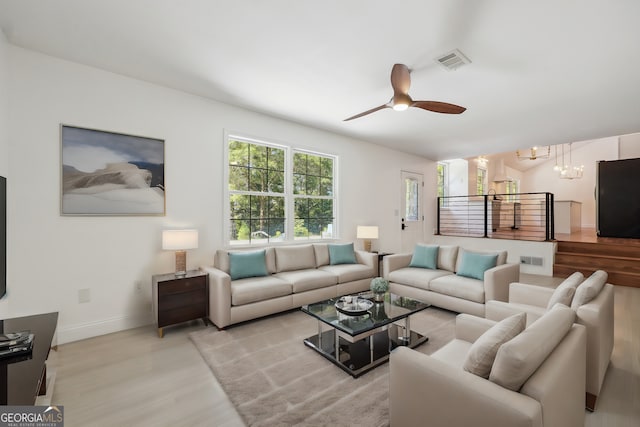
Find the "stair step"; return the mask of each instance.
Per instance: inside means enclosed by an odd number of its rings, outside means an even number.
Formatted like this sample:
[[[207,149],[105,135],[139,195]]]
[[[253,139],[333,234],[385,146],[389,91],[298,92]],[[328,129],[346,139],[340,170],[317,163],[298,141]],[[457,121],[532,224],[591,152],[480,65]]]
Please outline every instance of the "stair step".
[[[640,287],[640,274],[626,271],[607,270],[606,268],[601,268],[609,274],[607,282],[616,285],[635,287]],[[553,268],[553,275],[557,277],[567,277],[575,271],[579,271],[586,277],[590,276],[592,273],[600,268],[593,268],[577,267],[573,265],[560,264],[556,263]]]
[[[605,255],[584,254],[557,252],[555,258],[555,264],[572,265],[578,267],[597,269],[601,269],[607,271],[618,271],[636,273],[640,274],[640,258],[624,257],[620,257]]]
[[[557,252],[568,253],[593,254],[600,254],[606,256],[615,256],[635,258],[640,259],[640,245],[634,242],[625,242],[621,244],[603,243],[568,242],[560,241],[557,246]]]

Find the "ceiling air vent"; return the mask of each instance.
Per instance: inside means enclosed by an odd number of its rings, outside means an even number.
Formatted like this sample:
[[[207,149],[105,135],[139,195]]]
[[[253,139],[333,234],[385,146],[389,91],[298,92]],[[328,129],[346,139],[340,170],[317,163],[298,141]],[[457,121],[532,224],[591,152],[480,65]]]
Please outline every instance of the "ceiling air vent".
[[[436,58],[435,60],[441,65],[445,68],[450,71],[455,70],[466,64],[471,62],[467,57],[458,50],[454,48],[454,50],[447,53]]]

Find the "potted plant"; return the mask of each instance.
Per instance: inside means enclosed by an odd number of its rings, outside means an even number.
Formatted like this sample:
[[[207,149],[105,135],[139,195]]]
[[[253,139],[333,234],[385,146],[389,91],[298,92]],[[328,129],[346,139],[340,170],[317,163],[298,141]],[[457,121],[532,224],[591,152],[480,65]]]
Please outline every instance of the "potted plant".
[[[380,302],[384,300],[384,295],[389,289],[389,281],[386,279],[381,277],[377,277],[372,280],[370,286],[371,291],[374,293],[374,297],[375,301]]]

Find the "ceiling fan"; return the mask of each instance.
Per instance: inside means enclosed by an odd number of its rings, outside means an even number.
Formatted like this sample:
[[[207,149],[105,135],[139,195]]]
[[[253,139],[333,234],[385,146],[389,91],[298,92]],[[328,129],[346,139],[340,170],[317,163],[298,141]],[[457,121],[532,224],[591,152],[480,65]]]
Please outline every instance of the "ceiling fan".
[[[391,83],[394,91],[394,95],[389,102],[374,108],[345,119],[344,121],[349,121],[372,113],[385,108],[392,108],[397,111],[403,111],[410,107],[415,107],[439,113],[452,114],[459,114],[464,112],[466,108],[457,105],[435,101],[414,101],[408,94],[411,81],[409,68],[403,64],[395,64],[392,69],[391,76]]]

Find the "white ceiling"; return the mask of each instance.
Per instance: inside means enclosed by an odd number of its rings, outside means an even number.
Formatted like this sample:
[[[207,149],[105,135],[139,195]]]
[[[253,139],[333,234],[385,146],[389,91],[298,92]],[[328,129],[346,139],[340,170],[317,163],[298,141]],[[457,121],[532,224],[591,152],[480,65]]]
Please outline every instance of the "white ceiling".
[[[11,43],[33,50],[200,95],[278,117],[439,160],[502,152],[524,147],[580,141],[640,131],[640,2],[636,0],[542,0],[534,1],[492,0],[326,0],[313,2],[306,0],[120,0],[98,1],[76,0],[0,0],[0,26]],[[386,109],[346,123],[342,119],[387,102],[392,94],[388,76],[394,63],[406,63],[412,71],[411,95],[414,99],[443,101],[468,107],[462,115],[437,114],[413,108],[401,113]],[[432,59],[455,48],[460,49],[473,63],[455,71],[444,70]]]

